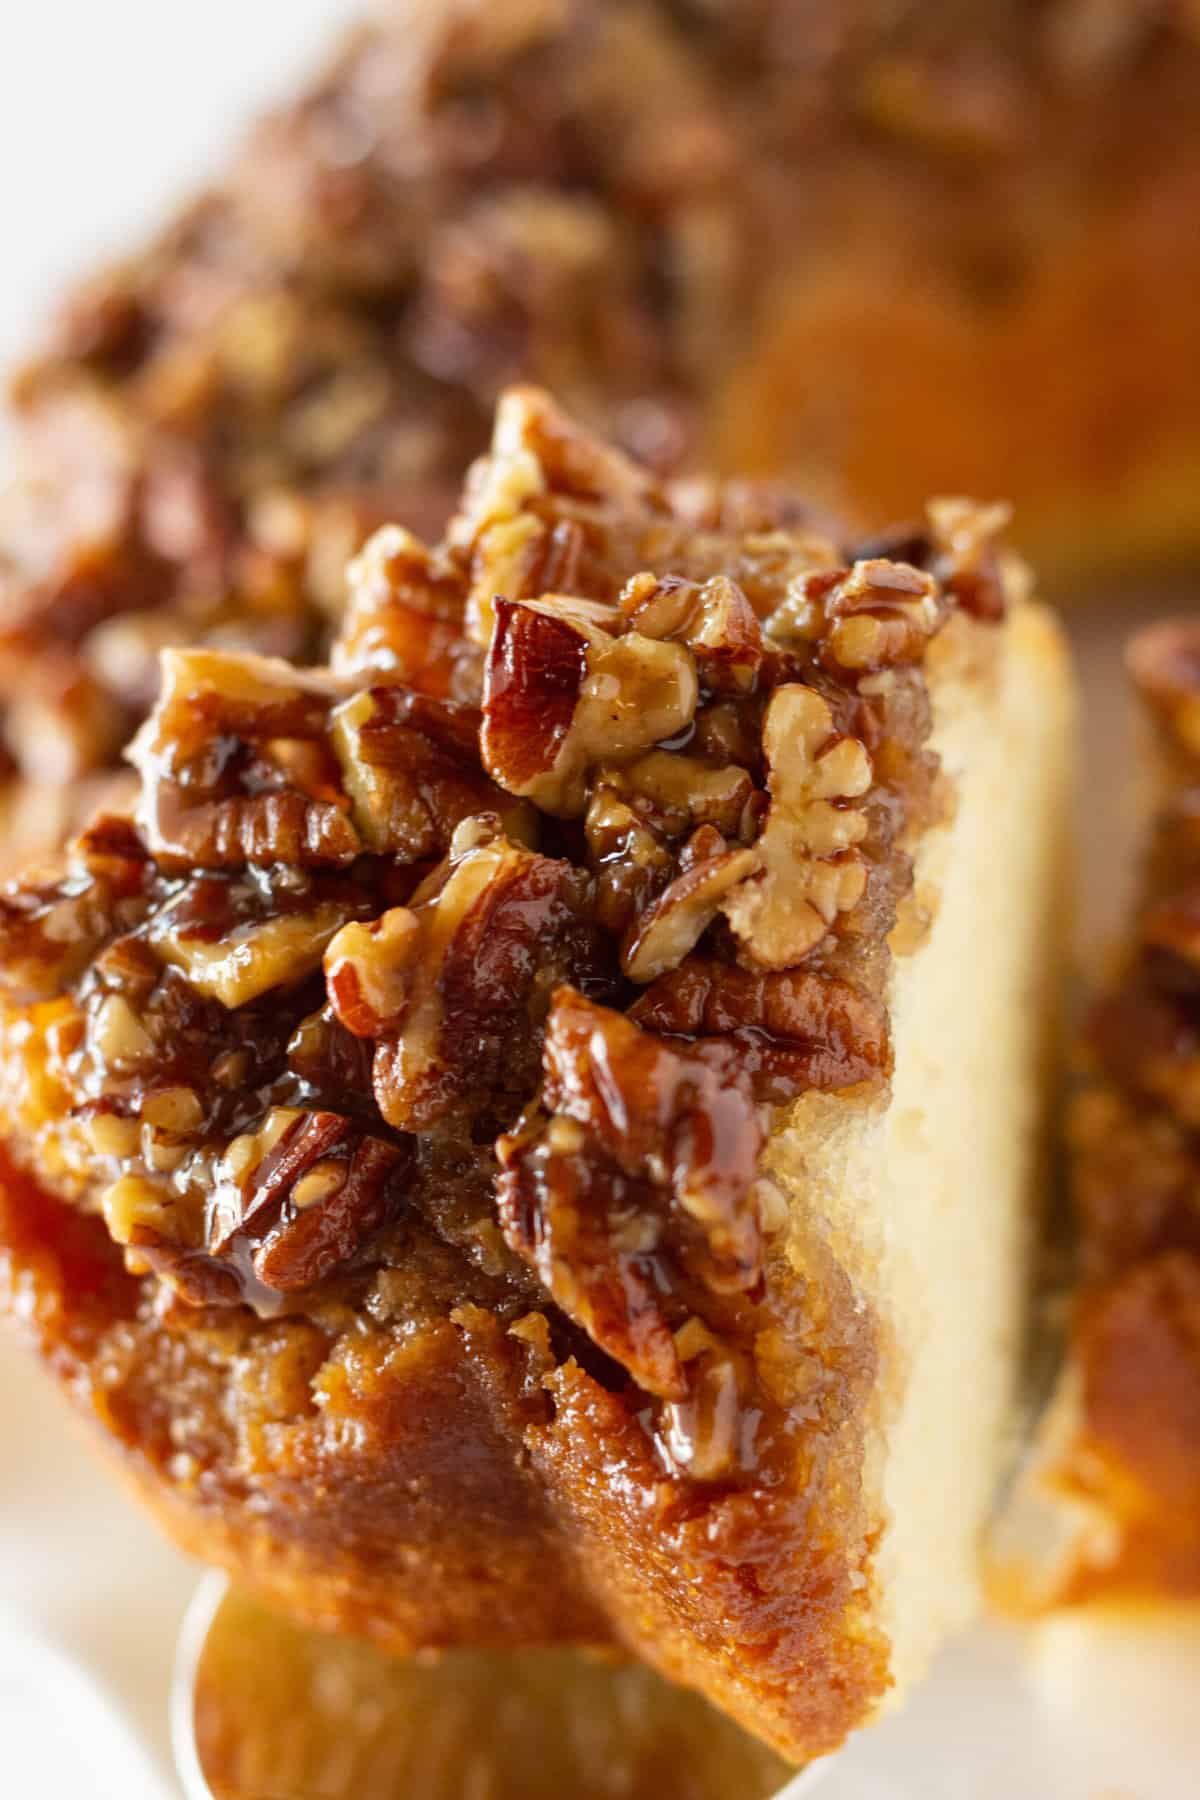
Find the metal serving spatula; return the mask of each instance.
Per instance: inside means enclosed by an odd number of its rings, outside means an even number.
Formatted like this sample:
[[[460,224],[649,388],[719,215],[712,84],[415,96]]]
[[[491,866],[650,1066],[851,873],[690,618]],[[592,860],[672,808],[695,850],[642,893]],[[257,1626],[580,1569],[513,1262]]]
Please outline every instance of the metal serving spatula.
[[[454,1653],[435,1660],[390,1658],[366,1644],[301,1630],[211,1577],[201,1584],[180,1638],[173,1701],[176,1757],[187,1800],[649,1800],[794,1800],[810,1790],[817,1766],[796,1776],[782,1761],[695,1695],[674,1687],[640,1666],[562,1652]]]

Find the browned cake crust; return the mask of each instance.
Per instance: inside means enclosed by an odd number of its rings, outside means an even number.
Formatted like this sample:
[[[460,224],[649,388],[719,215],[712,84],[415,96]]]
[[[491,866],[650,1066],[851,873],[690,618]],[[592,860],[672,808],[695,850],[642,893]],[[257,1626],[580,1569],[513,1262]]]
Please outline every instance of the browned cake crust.
[[[1200,628],[1190,620],[1147,627],[1130,645],[1129,666],[1156,725],[1160,771],[1158,800],[1136,920],[1119,972],[1092,1010],[1086,1041],[1087,1080],[1071,1111],[1070,1133],[1083,1262],[1070,1339],[1070,1390],[1052,1449],[1048,1476],[1086,1522],[1064,1591],[1067,1599],[1126,1594],[1200,1597],[1200,1151],[1200,839],[1196,832],[1200,791]]]
[[[72,846],[64,874],[9,888],[0,906],[0,1101],[12,1159],[0,1227],[11,1307],[110,1437],[176,1536],[311,1621],[357,1629],[393,1646],[615,1640],[695,1685],[794,1758],[827,1749],[864,1715],[889,1682],[888,1647],[871,1608],[877,1507],[864,1482],[864,1439],[877,1366],[876,1319],[825,1243],[781,1239],[789,1210],[758,1164],[781,1108],[802,1093],[879,1096],[889,1075],[888,940],[911,887],[911,848],[943,808],[923,666],[928,646],[951,629],[986,659],[1007,603],[993,512],[945,501],[888,556],[844,551],[780,496],[735,485],[666,489],[527,390],[502,402],[494,442],[439,549],[389,527],[364,552],[331,672],[199,650],[167,657],[162,697],[133,748],[142,783],[135,819],[105,815]]]
[[[1196,548],[1200,349],[1194,294],[1200,290],[1200,54],[1193,8],[1179,0],[980,0],[970,5],[898,7],[889,0],[820,7],[801,0],[499,0],[485,7],[430,0],[360,29],[312,87],[263,123],[224,180],[141,255],[82,289],[64,311],[54,343],[16,384],[26,500],[0,551],[7,568],[0,664],[10,755],[40,787],[12,827],[35,835],[72,806],[74,776],[112,761],[150,700],[159,645],[207,638],[307,660],[320,655],[341,600],[344,557],[384,517],[440,527],[463,465],[485,445],[491,406],[504,383],[527,376],[553,386],[578,414],[660,469],[689,463],[788,480],[874,529],[941,491],[1007,495],[1042,559],[1069,564]]]

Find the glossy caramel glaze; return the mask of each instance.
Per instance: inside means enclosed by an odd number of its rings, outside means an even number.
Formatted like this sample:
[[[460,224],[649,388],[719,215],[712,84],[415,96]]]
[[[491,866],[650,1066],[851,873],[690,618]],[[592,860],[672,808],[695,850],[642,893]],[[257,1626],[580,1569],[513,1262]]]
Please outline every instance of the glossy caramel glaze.
[[[306,1621],[354,1630],[392,1648],[616,1642],[696,1688],[794,1759],[827,1750],[868,1713],[891,1679],[872,1588],[879,1519],[865,1450],[879,1367],[879,1322],[815,1224],[794,1218],[760,1161],[799,1095],[830,1095],[855,1118],[886,1100],[891,934],[912,886],[912,851],[948,805],[933,752],[926,652],[946,631],[988,664],[1018,571],[998,540],[1003,511],[947,500],[895,540],[845,548],[785,495],[740,484],[666,486],[531,390],[513,390],[440,546],[389,526],[356,563],[347,625],[327,671],[208,650],[170,653],[158,703],[130,752],[142,782],[134,816],[102,815],[70,847],[63,872],[10,885],[0,897],[0,1102],[13,1161],[1,1234],[13,1300],[68,1383],[94,1410],[173,1533]]]

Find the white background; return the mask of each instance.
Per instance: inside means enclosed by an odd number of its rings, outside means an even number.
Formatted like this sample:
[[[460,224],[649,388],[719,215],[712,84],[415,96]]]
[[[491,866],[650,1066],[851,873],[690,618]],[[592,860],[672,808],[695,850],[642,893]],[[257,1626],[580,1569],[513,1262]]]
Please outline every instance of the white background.
[[[365,9],[341,0],[208,0],[186,7],[173,0],[6,0],[0,7],[0,360],[21,352],[61,279],[130,242],[222,157],[222,150],[262,99],[284,92],[335,23]]]
[[[252,105],[286,89],[329,25],[350,10],[341,0],[211,0],[192,8],[163,0],[10,0],[0,11],[0,362],[26,347],[62,278],[123,247],[218,162]],[[0,1795],[5,1800],[160,1800],[174,1792],[167,1771],[166,1704],[174,1634],[194,1577],[86,1459],[67,1429],[63,1412],[10,1346],[0,1340]],[[1002,1635],[982,1634],[952,1657],[905,1715],[859,1741],[831,1770],[819,1793],[831,1800],[1173,1800],[1194,1795],[1200,1743],[1188,1740],[1189,1712],[1180,1697],[1198,1691],[1200,1632],[1193,1626],[1123,1622],[1117,1627],[1055,1626],[1026,1654]]]
[[[262,101],[286,92],[333,23],[352,14],[344,0],[205,0],[197,7],[170,0],[0,0],[0,366],[26,352],[63,281],[128,246],[222,161],[223,150]],[[77,1445],[59,1401],[5,1338],[0,1338],[0,1795],[3,1800],[165,1800],[176,1791],[168,1773],[167,1696],[175,1630],[195,1578]]]

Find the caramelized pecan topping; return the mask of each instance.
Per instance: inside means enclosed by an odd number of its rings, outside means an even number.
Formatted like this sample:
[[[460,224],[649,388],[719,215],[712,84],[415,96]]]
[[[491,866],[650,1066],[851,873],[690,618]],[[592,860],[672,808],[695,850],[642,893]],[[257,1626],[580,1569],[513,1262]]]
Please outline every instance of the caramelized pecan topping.
[[[628,583],[620,599],[621,611],[631,628],[650,638],[680,641],[692,652],[704,687],[714,693],[744,694],[753,690],[764,658],[763,634],[757,618],[743,590],[726,575],[715,575],[702,584],[671,575],[662,580],[645,571]]]
[[[268,1311],[283,1297],[307,1291],[350,1262],[402,1204],[413,1160],[411,1145],[368,1135],[350,1120],[333,1113],[274,1108],[256,1133],[236,1136],[213,1166],[202,1234],[165,1182],[126,1176],[103,1195],[104,1214],[112,1236],[159,1273],[183,1298],[202,1305],[225,1304],[252,1296]]]
[[[1000,540],[1011,519],[1011,509],[1005,502],[985,505],[964,498],[944,498],[928,502],[927,513],[933,557],[930,569],[962,611],[975,618],[994,622],[1005,616],[1007,588],[1002,563]]]
[[[216,1257],[250,1253],[255,1275],[264,1287],[283,1294],[306,1290],[348,1261],[400,1203],[413,1158],[412,1145],[369,1135],[348,1119],[327,1111],[289,1116],[281,1108],[257,1135],[233,1139],[218,1167],[209,1210],[208,1248]]]
[[[788,1224],[788,1197],[758,1172],[768,1106],[886,1080],[890,1053],[880,983],[887,939],[910,878],[903,832],[924,815],[931,770],[920,660],[954,602],[937,568],[954,556],[960,579],[989,580],[990,522],[945,508],[902,557],[845,554],[787,497],[750,487],[672,489],[580,430],[544,396],[522,389],[501,404],[494,442],[442,544],[430,550],[401,528],[379,530],[353,565],[351,605],[330,671],[301,675],[283,662],[216,651],[168,652],[160,701],[133,750],[142,788],[135,820],[98,824],[77,844],[63,875],[0,895],[0,955],[10,1014],[0,1016],[0,1047],[23,1093],[12,1132],[51,1185],[103,1216],[130,1263],[199,1305],[350,1307],[401,1272],[408,1232],[420,1228],[521,1304],[547,1307],[555,1336],[654,1403],[638,1407],[666,1467],[701,1481],[739,1480],[779,1412],[759,1356],[772,1236]],[[266,507],[257,528],[279,548],[303,523]]]
[[[811,644],[823,665],[833,673],[866,671],[919,662],[929,641],[944,624],[949,607],[934,577],[908,564],[879,558],[856,561],[848,570],[823,571],[804,577],[767,626],[779,641]]]
[[[689,1289],[719,1294],[752,1293],[762,1281],[764,1247],[753,1180],[763,1135],[757,1112],[727,1046],[707,1046],[698,1054],[668,1047],[624,1017],[562,988],[555,995],[545,1034],[543,1105],[549,1118],[534,1117],[497,1145],[502,1171],[498,1189],[502,1225],[512,1247],[530,1260],[561,1305],[649,1391],[679,1400],[686,1390],[670,1340],[675,1310],[682,1324]],[[675,1241],[680,1291],[674,1302],[660,1291],[669,1276],[646,1260],[670,1238]],[[686,1227],[681,1235],[670,1231],[672,1214]],[[597,1179],[595,1165],[609,1173],[608,1182]]]
[[[419,693],[443,700],[478,690],[478,649],[464,636],[462,576],[450,561],[427,549],[413,533],[398,525],[388,525],[373,534],[349,570],[349,601],[331,657],[335,674],[398,682]]]
[[[650,982],[682,963],[720,911],[728,895],[759,868],[759,857],[754,849],[727,850],[719,837],[720,850],[686,867],[631,926],[622,948],[622,968],[630,979],[640,984]]]
[[[1188,755],[1200,758],[1200,623],[1189,619],[1171,619],[1144,628],[1133,637],[1127,649],[1127,665],[1142,698],[1170,740]]]

